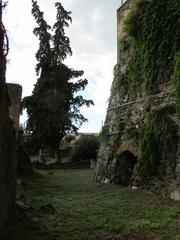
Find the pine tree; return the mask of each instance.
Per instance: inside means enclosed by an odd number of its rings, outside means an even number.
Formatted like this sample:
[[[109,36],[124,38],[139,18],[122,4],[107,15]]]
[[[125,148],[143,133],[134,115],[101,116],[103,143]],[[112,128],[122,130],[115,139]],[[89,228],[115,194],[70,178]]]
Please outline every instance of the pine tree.
[[[80,113],[80,109],[84,104],[88,107],[94,103],[90,100],[85,100],[81,95],[77,95],[77,91],[83,91],[88,83],[87,79],[79,79],[75,81],[71,79],[82,77],[84,71],[77,71],[70,68],[63,63],[67,56],[72,54],[69,38],[65,34],[65,28],[69,26],[69,22],[71,22],[71,12],[67,12],[63,7],[60,2],[55,3],[56,8],[57,10],[56,21],[52,28],[45,20],[42,10],[41,12],[36,0],[32,0],[32,14],[34,17],[38,26],[34,30],[34,34],[39,40],[39,48],[36,54],[37,63],[36,68],[38,79],[31,96],[24,99],[24,106],[27,108],[28,118],[27,126],[31,133],[33,141],[38,148],[46,147],[50,147],[54,149],[58,149],[61,140],[67,132],[76,132],[83,123],[88,120]]]

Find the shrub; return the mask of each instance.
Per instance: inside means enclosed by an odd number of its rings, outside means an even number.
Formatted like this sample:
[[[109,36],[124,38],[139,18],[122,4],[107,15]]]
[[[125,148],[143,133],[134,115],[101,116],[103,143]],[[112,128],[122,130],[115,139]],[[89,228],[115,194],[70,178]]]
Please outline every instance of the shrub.
[[[124,16],[123,25],[123,31],[125,35],[125,36],[132,37],[136,38],[139,26],[138,25],[138,11],[136,9],[132,9],[127,12],[125,18]]]
[[[90,159],[96,159],[97,157],[97,153],[99,146],[99,142],[97,138],[98,137],[92,136],[82,136],[77,142],[75,146],[71,152],[70,155],[70,160],[73,161],[82,161]]]
[[[150,0],[134,0],[134,3],[136,7],[143,7],[150,2],[152,1]]]

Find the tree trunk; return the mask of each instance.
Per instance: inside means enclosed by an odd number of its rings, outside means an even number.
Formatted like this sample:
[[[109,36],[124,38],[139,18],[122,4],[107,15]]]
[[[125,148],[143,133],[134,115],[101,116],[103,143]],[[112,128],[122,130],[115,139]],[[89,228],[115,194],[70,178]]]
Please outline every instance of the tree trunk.
[[[12,124],[12,122],[9,117],[9,110],[8,108],[10,103],[9,100],[6,83],[5,82],[6,62],[6,58],[4,54],[4,46],[3,48],[5,33],[2,22],[2,0],[0,0],[0,240],[6,240],[7,234],[10,224],[10,220],[12,219],[15,206],[16,187],[15,174],[15,136]]]

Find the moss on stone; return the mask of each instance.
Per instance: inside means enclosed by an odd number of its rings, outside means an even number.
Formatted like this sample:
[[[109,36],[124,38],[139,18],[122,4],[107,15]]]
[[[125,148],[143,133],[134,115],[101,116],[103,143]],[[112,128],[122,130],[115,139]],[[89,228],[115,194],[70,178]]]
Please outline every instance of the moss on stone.
[[[138,161],[138,174],[140,177],[142,183],[147,183],[152,177],[157,175],[164,176],[168,174],[173,174],[176,162],[176,135],[177,127],[174,122],[169,116],[166,108],[162,108],[161,110],[151,110],[147,116],[145,125],[141,132],[139,144],[140,146],[141,156]]]

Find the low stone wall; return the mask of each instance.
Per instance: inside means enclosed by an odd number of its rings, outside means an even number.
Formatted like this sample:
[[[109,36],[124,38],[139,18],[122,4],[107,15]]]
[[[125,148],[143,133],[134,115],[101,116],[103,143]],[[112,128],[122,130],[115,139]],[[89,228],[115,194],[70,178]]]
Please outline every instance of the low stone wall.
[[[39,162],[34,163],[33,166],[38,169],[44,169],[48,170],[59,169],[65,170],[66,169],[84,169],[88,168],[89,170],[90,166],[90,160],[78,162],[60,162],[60,163],[58,162],[50,164],[46,164]]]

